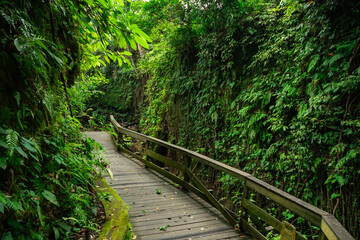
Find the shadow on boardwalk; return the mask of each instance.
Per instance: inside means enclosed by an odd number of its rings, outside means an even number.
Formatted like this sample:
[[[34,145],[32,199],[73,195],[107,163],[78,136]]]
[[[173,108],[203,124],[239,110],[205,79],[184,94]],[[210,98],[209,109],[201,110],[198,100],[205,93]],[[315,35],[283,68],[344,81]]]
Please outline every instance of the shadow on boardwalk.
[[[110,134],[103,132],[86,132],[87,136],[92,138],[102,145],[106,149],[105,156],[109,162],[114,176],[113,180],[108,179],[109,184],[117,191],[125,203],[129,205],[129,209],[130,221],[133,227],[133,231],[137,239],[151,240],[152,239],[227,239],[250,239],[250,238],[234,230],[216,209],[192,193],[183,191],[174,186],[170,181],[148,169],[144,169],[141,163],[125,154],[118,153],[112,140]]]

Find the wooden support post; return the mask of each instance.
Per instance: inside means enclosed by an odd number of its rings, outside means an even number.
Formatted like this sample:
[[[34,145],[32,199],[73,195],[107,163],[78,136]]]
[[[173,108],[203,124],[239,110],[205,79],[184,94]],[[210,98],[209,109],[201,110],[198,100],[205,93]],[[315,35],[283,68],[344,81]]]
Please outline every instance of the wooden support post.
[[[149,160],[150,157],[147,155],[147,153],[149,145],[149,141],[146,140],[144,143],[144,158],[147,160]],[[148,168],[148,167],[145,163],[143,166],[144,168]]]
[[[185,182],[190,183],[190,178],[186,170],[187,169],[191,168],[190,167],[191,162],[191,158],[187,156],[185,156],[185,160],[184,164],[185,168],[185,171],[183,171],[184,179]],[[187,191],[188,189],[184,187],[183,190]]]
[[[296,228],[288,222],[284,221],[283,224],[281,232],[280,240],[296,240]]]
[[[240,210],[240,224],[241,230],[245,230],[246,228],[241,220],[241,219],[245,221],[246,222],[248,222],[248,216],[247,211],[245,207],[245,199],[246,201],[249,197],[249,194],[247,185],[247,181],[245,181],[244,184],[243,194],[242,198],[242,202]]]
[[[317,239],[322,240],[327,240],[327,238],[322,230],[319,235],[319,238]]]

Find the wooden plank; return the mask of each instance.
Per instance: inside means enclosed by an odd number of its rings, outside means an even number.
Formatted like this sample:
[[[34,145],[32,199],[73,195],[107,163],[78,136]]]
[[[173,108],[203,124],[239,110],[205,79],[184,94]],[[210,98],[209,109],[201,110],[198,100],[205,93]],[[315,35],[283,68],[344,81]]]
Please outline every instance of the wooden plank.
[[[339,221],[333,216],[333,215],[329,214],[328,215],[324,215],[321,222],[321,229],[329,240],[352,240],[354,239],[346,229],[345,230]]]
[[[263,221],[272,226],[278,231],[280,232],[282,228],[282,222],[277,219],[266,212],[265,211],[249,201],[250,200],[245,199],[244,198],[242,203],[245,208],[250,212],[251,212],[262,219]]]
[[[127,129],[123,127],[116,121],[112,115],[110,115],[111,122],[118,131],[124,134],[142,141],[147,141],[163,146],[192,158],[197,159],[202,162],[208,165],[213,167],[218,170],[225,172],[234,177],[244,180],[251,175],[238,169],[234,168],[210,158],[203,155],[187,149],[178,146],[156,138],[152,137]]]
[[[175,161],[157,153],[151,150],[147,149],[146,151],[146,155],[147,155],[163,163],[176,168],[182,171],[186,170],[185,169],[185,166]]]
[[[131,215],[131,222],[143,222],[161,220],[166,222],[166,219],[171,220],[169,219],[176,218],[183,218],[194,219],[196,220],[199,216],[199,219],[203,219],[204,215],[206,218],[210,218],[211,214],[214,218],[219,218],[214,212],[208,209],[208,211],[203,211],[187,213],[183,213],[186,211],[179,211],[167,212],[163,214],[159,214],[153,215],[154,214],[135,215],[137,216]]]
[[[258,217],[259,216],[257,216],[250,212],[248,212],[248,214],[253,224],[256,228],[261,234],[266,235],[267,233],[267,232],[261,221]]]
[[[264,236],[256,229],[252,226],[246,221],[242,218],[240,220],[240,225],[242,228],[243,229],[255,238],[261,240],[267,240],[265,236]]]
[[[200,213],[195,216],[177,215],[170,216],[165,216],[162,218],[150,220],[150,218],[145,218],[141,219],[139,218],[133,221],[132,220],[130,215],[130,220],[131,224],[135,227],[144,226],[151,226],[160,225],[166,223],[170,223],[168,224],[175,223],[181,223],[198,222],[208,220],[217,220],[226,222],[226,220],[220,217],[220,219],[217,215],[210,213]]]
[[[164,239],[168,240],[173,239],[187,239],[195,237],[206,236],[212,235],[216,233],[223,232],[229,230],[229,226],[223,225],[211,225],[213,226],[208,226],[203,228],[202,230],[201,228],[195,229],[183,229],[182,231],[178,231],[170,232],[164,231],[160,233],[151,235],[144,235],[144,239],[149,240],[155,240]]]
[[[226,165],[215,160],[195,152],[186,149],[156,138],[152,137],[124,128],[118,124],[111,114],[110,118],[113,125],[118,132],[138,139],[142,141],[148,141],[178,152],[184,155],[197,160],[225,173],[242,180],[248,180],[248,186],[265,196],[303,217],[317,226],[321,226],[323,216],[329,216],[329,214],[301,200],[264,182],[238,169]],[[344,233],[347,236],[351,236],[342,225],[333,224],[331,220],[328,224],[325,220],[324,229],[325,235],[334,235],[337,237]],[[201,191],[197,192],[204,195]],[[187,188],[184,184],[183,186]]]
[[[200,197],[204,199],[207,199],[204,193],[190,184],[181,179],[167,171],[156,165],[146,160],[123,148],[121,148],[121,150],[132,156],[137,159],[144,163],[146,166],[152,169],[168,178],[174,182],[181,185],[181,186],[185,187],[196,194]]]
[[[217,200],[198,179],[195,175],[193,175],[191,171],[188,169],[186,169],[186,175],[188,175],[190,179],[198,189],[200,189],[211,203],[211,204],[219,210],[232,226],[234,226],[236,225],[236,221],[227,211],[223,206],[223,205],[218,202]]]
[[[250,238],[249,238],[237,231],[233,230],[229,230],[227,231],[223,231],[215,233],[212,233],[208,235],[203,235],[196,237],[192,237],[191,240],[196,240],[200,239],[211,240],[235,239],[239,240],[244,239],[250,240]]]
[[[227,223],[227,222],[221,219],[200,219],[202,220],[192,221],[194,222],[189,222],[170,220],[166,222],[166,224],[172,226],[170,227],[175,227],[171,229],[173,230],[176,227],[180,227],[178,229],[183,226],[184,227],[191,226],[191,227],[204,225],[217,224],[221,223],[226,225]],[[142,231],[147,230],[158,229],[158,224],[154,224],[156,225],[140,225],[136,227],[137,231]]]
[[[169,232],[173,232],[187,230],[197,228],[204,228],[212,225],[216,225],[220,222],[218,220],[212,219],[213,220],[197,222],[192,222],[178,225],[163,223],[165,224],[164,226],[170,225],[170,227],[167,227],[166,231]],[[156,225],[150,229],[148,225],[147,228],[137,228],[136,234],[147,235],[162,233],[162,232],[159,228],[162,226]],[[223,221],[222,225],[227,225]]]
[[[299,199],[291,195],[257,179],[254,177],[250,177],[247,182],[247,186],[267,197],[301,216],[308,220],[317,226],[320,226],[321,222],[321,218],[322,214],[327,214],[327,213]]]
[[[126,134],[131,132],[133,136],[139,136],[149,141],[179,152],[187,156],[197,159],[202,162],[216,169],[224,172],[234,177],[236,177],[242,180],[250,180],[249,185],[251,188],[259,192],[269,198],[279,203],[300,215],[319,227],[321,223],[321,216],[327,214],[327,213],[295,197],[268,184],[254,177],[249,174],[212,159],[205,156],[192,151],[186,149],[149,136],[126,129],[120,126],[111,115],[112,122],[116,126],[117,130]]]
[[[204,210],[208,211],[208,208],[203,207],[199,206],[189,206],[183,204],[183,203],[181,204],[164,207],[161,205],[157,205],[149,207],[150,206],[145,206],[141,207],[137,206],[132,208],[128,210],[129,213],[136,214],[140,212],[140,213],[144,211],[148,214],[153,214],[161,213],[172,212],[176,211],[173,209],[176,209],[178,211],[182,211],[190,213],[195,212],[200,212]]]
[[[143,212],[142,209],[138,209],[138,211],[132,212],[132,216],[131,214],[132,219],[150,216],[153,218],[157,218],[157,217],[165,215],[170,216],[177,215],[181,215],[181,214],[185,216],[187,215],[189,216],[193,216],[197,214],[204,213],[208,213],[210,212],[208,208],[197,208],[189,209],[183,208],[180,208],[176,209],[168,209],[160,211],[160,210],[152,212],[146,212],[148,211]]]
[[[120,154],[116,155],[112,153],[109,155],[113,173],[117,175],[113,181],[114,186],[120,195],[124,197],[130,203],[136,202],[136,204],[130,204],[131,208],[129,211],[133,229],[136,235],[139,227],[143,228],[139,235],[137,235],[137,239],[150,239],[146,236],[156,239],[174,239],[180,236],[206,236],[211,237],[207,230],[212,233],[216,234],[220,231],[221,233],[233,231],[232,227],[228,224],[219,211],[203,200],[194,193],[190,192],[185,192],[169,183],[177,181],[181,185],[182,183],[171,177],[169,172],[157,166],[150,163],[138,156],[130,155],[135,159],[137,163],[132,164],[132,161]],[[139,172],[134,170],[140,168],[143,163],[150,168],[144,171],[155,173],[154,179],[148,175],[143,177],[134,173],[134,177],[128,174],[120,174],[124,165],[129,172]],[[101,143],[112,148],[108,143],[111,138],[109,135],[102,133],[96,134]],[[166,232],[161,231],[159,235],[155,230],[168,224],[171,225]],[[203,198],[202,191],[193,186],[188,183],[188,188],[193,187]],[[156,194],[156,188],[162,188],[162,194]],[[164,177],[162,174],[166,175],[169,179]]]

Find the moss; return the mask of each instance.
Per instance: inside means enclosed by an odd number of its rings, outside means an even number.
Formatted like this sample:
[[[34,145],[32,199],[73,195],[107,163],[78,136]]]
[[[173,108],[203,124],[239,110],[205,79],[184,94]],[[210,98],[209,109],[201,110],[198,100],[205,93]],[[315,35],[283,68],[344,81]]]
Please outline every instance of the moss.
[[[129,227],[129,215],[125,204],[117,193],[105,180],[106,179],[101,179],[98,184],[99,184],[98,191],[104,193],[110,193],[110,201],[101,200],[104,207],[106,216],[106,220],[103,227],[101,231],[98,239],[104,240],[105,239],[124,239],[128,235]]]

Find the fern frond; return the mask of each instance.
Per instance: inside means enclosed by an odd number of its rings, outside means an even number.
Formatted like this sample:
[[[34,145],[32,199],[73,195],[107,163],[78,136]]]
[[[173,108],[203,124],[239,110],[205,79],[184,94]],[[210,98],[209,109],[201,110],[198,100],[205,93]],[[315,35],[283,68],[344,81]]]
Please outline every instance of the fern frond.
[[[13,156],[14,151],[18,146],[19,148],[19,135],[16,131],[9,129],[11,130],[7,130],[6,142],[9,148],[9,152],[10,156]]]

